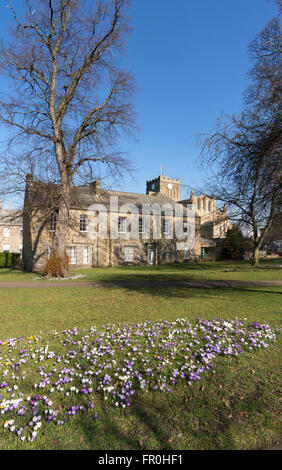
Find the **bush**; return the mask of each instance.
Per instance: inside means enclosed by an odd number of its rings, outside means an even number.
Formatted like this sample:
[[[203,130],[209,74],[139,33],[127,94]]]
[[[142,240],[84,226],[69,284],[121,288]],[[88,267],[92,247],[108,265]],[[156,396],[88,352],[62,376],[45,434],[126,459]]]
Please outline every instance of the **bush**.
[[[240,230],[235,226],[227,231],[226,237],[224,241],[222,255],[222,259],[240,260],[244,259],[244,253],[249,245],[249,241],[245,238]]]
[[[1,252],[0,255],[0,268],[8,268],[14,266],[15,264],[20,262],[20,253],[8,252]]]
[[[69,272],[70,268],[69,263],[69,258],[67,254],[65,253],[63,257],[60,257],[54,254],[51,254],[50,256],[46,261],[45,265],[41,273],[45,276],[50,277],[66,277],[66,276]]]

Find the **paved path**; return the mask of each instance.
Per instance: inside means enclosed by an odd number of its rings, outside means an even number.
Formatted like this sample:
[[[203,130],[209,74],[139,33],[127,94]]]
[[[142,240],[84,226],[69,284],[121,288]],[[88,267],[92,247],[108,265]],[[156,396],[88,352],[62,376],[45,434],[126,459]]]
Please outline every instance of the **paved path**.
[[[282,280],[262,281],[248,281],[226,280],[188,281],[147,281],[143,280],[137,281],[112,281],[103,282],[65,281],[40,281],[18,282],[0,282],[0,288],[29,288],[70,287],[87,286],[109,288],[115,287],[132,288],[140,287],[141,288],[165,288],[169,287],[206,288],[219,288],[223,287],[227,288],[234,287],[260,286],[261,287],[282,286]]]

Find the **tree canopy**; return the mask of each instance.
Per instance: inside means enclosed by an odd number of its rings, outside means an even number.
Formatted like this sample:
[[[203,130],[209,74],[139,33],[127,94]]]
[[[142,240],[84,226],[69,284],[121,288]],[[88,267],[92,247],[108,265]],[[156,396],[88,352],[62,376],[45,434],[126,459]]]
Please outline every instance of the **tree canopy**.
[[[244,228],[252,231],[254,243],[254,250],[253,263],[258,263],[258,249],[265,237],[273,220],[279,213],[281,209],[281,77],[280,69],[281,49],[281,37],[278,17],[272,19],[250,44],[250,55],[254,63],[249,72],[251,82],[245,93],[245,107],[239,116],[225,116],[218,120],[216,131],[203,138],[201,155],[205,166],[210,165],[212,169],[212,174],[207,185],[207,192],[213,193],[216,199],[223,201],[229,206],[231,217]]]

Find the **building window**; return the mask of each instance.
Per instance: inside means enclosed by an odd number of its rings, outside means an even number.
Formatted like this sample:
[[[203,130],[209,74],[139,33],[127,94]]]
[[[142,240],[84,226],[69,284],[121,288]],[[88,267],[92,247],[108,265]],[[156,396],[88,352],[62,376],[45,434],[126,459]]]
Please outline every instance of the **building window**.
[[[190,250],[187,248],[185,248],[184,251],[184,260],[189,260],[190,258]]]
[[[145,232],[145,221],[144,217],[139,217],[139,234],[144,234]]]
[[[80,217],[80,232],[88,232],[89,223],[88,220],[88,216],[85,214],[81,214]]]
[[[207,209],[206,208],[206,198],[204,198],[203,201],[203,210]]]
[[[170,234],[171,230],[171,221],[169,219],[165,218],[163,221],[163,234],[166,235]]]
[[[133,262],[134,260],[134,247],[124,247],[124,261],[127,262]]]
[[[118,233],[126,233],[126,218],[124,217],[119,217],[118,222]]]
[[[3,244],[3,250],[1,250],[5,253],[9,253],[10,249],[10,245],[8,244]]]
[[[211,211],[211,201],[209,201],[208,206],[208,210]]]
[[[164,255],[164,260],[166,261],[170,261],[171,257],[171,255],[170,250],[169,250],[165,252]]]
[[[50,231],[54,232],[56,228],[56,224],[57,218],[55,213],[52,213],[50,217]]]
[[[154,245],[149,245],[148,248],[148,263],[151,265],[155,265],[156,263],[156,246]]]
[[[23,237],[23,229],[20,229],[20,237]]]
[[[184,233],[188,233],[188,223],[189,222],[185,221],[183,223],[183,231]]]
[[[67,249],[67,250],[70,261],[70,264],[76,264],[76,247],[74,246],[72,246]]]
[[[84,246],[83,253],[83,263],[85,264],[89,264],[90,260],[90,246]]]
[[[3,228],[3,237],[5,238],[9,238],[10,236],[10,229],[8,228]]]
[[[19,250],[20,254],[22,254],[23,249],[23,245],[21,244],[20,243]]]

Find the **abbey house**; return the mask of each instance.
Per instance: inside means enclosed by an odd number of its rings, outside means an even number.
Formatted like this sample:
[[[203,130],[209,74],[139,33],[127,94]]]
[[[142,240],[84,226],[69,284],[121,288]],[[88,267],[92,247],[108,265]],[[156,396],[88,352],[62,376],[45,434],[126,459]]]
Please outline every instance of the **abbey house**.
[[[76,186],[71,189],[70,223],[66,241],[67,250],[72,267],[103,267],[130,264],[158,264],[174,262],[192,261],[207,256],[219,257],[221,243],[230,225],[226,209],[221,210],[216,207],[213,199],[205,196],[195,197],[192,191],[189,199],[181,200],[180,193],[180,181],[162,175],[146,183],[146,194],[141,194],[103,189],[99,180],[92,183],[88,186]],[[44,264],[51,251],[56,225],[56,185],[33,180],[32,175],[27,175],[23,217],[23,259],[26,270],[39,270]],[[135,226],[134,236],[131,235]]]

